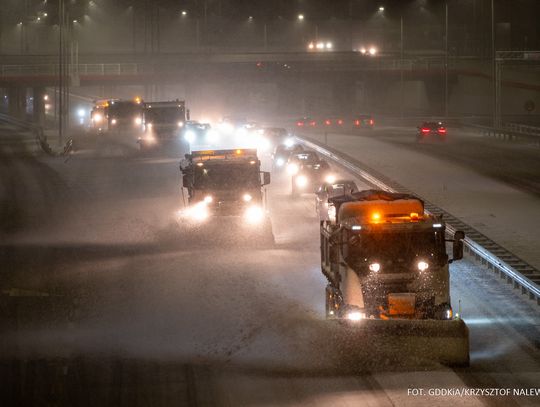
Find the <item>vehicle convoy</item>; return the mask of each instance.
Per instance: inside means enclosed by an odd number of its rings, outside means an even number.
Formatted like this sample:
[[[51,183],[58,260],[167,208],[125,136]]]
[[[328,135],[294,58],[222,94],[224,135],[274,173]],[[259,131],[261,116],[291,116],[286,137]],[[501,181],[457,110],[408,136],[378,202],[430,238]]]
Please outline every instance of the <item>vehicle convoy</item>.
[[[321,269],[328,281],[326,289],[326,315],[328,319],[346,320],[358,324],[359,329],[366,331],[373,330],[374,336],[370,339],[381,344],[386,340],[398,347],[407,342],[402,352],[414,352],[413,347],[420,346],[418,351],[447,363],[466,365],[468,361],[468,331],[463,321],[454,318],[450,298],[449,263],[462,259],[464,232],[456,231],[453,238],[453,258],[449,259],[445,245],[446,228],[442,218],[425,213],[423,201],[411,195],[374,190],[365,190],[330,198],[327,204],[335,208],[329,219],[321,218],[320,234],[321,248]],[[416,341],[409,342],[405,336],[412,333]]]
[[[141,149],[145,149],[154,146],[170,141],[180,136],[187,120],[189,119],[189,110],[186,111],[185,102],[178,100],[172,101],[152,102],[144,104],[143,113],[143,134],[138,140]]]
[[[266,192],[261,188],[270,183],[270,173],[261,171],[261,164],[255,149],[234,149],[230,150],[217,150],[195,151],[187,155],[180,166],[183,176],[183,185],[188,191],[188,206],[183,214],[186,219],[199,223],[211,218],[214,225],[219,219],[227,221],[226,230],[222,228],[222,232],[229,231],[240,225],[245,235],[257,235],[266,242],[273,242],[273,235],[266,208]],[[231,217],[244,218],[238,225],[235,220],[231,221]]]
[[[325,160],[320,158],[314,151],[306,151],[300,153],[292,154],[289,159],[287,165],[287,171],[291,176],[291,191],[292,195],[305,192],[316,192],[320,185],[324,182],[331,182],[335,181],[335,177],[331,172],[329,164]]]
[[[417,136],[417,141],[419,142],[424,141],[428,139],[439,140],[444,141],[446,137],[447,132],[446,128],[442,122],[437,122],[431,121],[433,122],[423,122],[421,126],[418,127]]]

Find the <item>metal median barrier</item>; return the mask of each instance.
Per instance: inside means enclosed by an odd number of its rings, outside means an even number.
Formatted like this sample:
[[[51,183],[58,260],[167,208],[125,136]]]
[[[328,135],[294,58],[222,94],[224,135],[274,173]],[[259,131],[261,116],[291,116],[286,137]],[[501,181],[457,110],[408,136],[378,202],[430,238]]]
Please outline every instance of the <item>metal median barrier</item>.
[[[456,230],[461,230],[465,232],[465,251],[488,268],[495,272],[515,288],[520,290],[522,295],[527,295],[529,299],[534,300],[540,307],[540,271],[493,241],[478,231],[442,209],[431,203],[424,200],[426,211],[431,214],[442,214],[447,225],[447,232],[452,238]],[[359,162],[343,153],[322,144],[296,136],[298,142],[328,158],[375,187],[389,192],[414,193],[379,174],[373,175],[375,171],[366,168]]]
[[[4,114],[0,113],[0,122],[4,122],[22,129],[32,132],[34,136],[35,141],[37,144],[38,149],[40,149],[50,156],[65,155],[70,154],[72,147],[72,139],[68,140],[65,146],[63,151],[58,154],[52,149],[48,143],[47,138],[42,127],[33,123],[15,118],[11,116]]]

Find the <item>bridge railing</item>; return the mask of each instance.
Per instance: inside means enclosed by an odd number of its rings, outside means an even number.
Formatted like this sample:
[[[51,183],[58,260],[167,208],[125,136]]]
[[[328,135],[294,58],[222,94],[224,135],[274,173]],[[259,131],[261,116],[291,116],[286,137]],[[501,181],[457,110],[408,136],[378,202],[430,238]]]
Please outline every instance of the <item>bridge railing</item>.
[[[123,75],[138,74],[140,71],[140,64],[134,63],[107,63],[103,64],[87,64],[71,65],[68,72],[72,74],[77,73],[80,75]],[[27,76],[35,76],[58,75],[59,69],[59,64],[36,64],[34,65],[0,65],[0,76],[4,77]]]

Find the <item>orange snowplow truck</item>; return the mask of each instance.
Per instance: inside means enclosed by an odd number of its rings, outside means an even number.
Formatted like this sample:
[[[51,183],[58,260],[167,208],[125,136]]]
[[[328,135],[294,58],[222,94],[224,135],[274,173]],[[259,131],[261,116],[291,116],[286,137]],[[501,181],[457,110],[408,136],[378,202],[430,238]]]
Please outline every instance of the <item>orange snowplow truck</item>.
[[[321,240],[321,268],[328,281],[326,289],[326,315],[328,319],[336,319],[368,328],[370,324],[380,326],[414,328],[416,332],[422,332],[422,337],[441,336],[441,332],[448,332],[448,338],[454,341],[451,352],[458,352],[443,360],[462,365],[468,363],[468,333],[465,324],[453,314],[450,297],[449,264],[463,257],[464,232],[456,231],[452,239],[446,239],[446,229],[442,218],[425,213],[423,201],[411,195],[374,190],[367,190],[328,199],[329,220],[321,220],[320,236]],[[453,242],[452,259],[446,254],[446,241]]]

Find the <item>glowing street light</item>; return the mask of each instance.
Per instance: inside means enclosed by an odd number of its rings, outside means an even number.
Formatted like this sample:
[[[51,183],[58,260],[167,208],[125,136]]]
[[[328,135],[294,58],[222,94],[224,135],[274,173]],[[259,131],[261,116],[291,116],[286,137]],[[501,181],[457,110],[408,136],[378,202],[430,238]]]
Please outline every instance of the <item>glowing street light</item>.
[[[299,14],[298,16],[298,20],[302,21],[303,19],[304,21],[304,15],[303,14]]]
[[[374,47],[370,47],[369,50],[369,54],[373,56],[374,55],[377,53],[377,49]]]
[[[385,9],[384,6],[381,6],[378,8],[379,12],[384,12]]]
[[[186,16],[187,15],[187,11],[183,10],[182,9],[181,14],[182,16]]]

